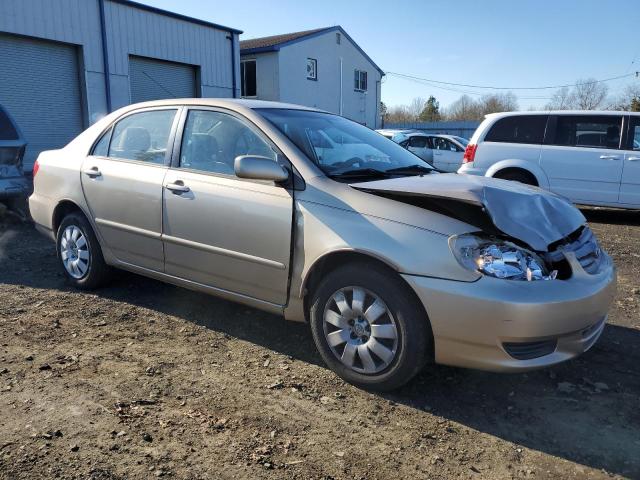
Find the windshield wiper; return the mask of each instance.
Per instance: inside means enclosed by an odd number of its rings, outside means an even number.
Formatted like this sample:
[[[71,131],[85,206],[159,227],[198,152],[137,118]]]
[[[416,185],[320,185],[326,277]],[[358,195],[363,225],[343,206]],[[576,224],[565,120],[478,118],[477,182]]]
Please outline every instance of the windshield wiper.
[[[359,169],[348,170],[341,172],[329,174],[327,175],[331,178],[352,178],[375,177],[386,178],[390,176],[386,171],[379,170],[371,168],[365,168]]]
[[[434,169],[417,164],[413,165],[394,168],[385,171],[386,173],[395,174],[412,174],[421,175],[426,173],[430,173],[434,171]]]

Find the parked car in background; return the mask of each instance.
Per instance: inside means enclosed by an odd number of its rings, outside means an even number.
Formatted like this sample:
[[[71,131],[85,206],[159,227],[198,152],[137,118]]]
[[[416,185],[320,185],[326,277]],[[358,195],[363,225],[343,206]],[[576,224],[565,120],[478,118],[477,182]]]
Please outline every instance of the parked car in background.
[[[565,199],[537,188],[485,178],[437,173],[423,160],[365,127],[340,116],[303,107],[272,102],[203,98],[159,101],[127,106],[100,120],[61,150],[43,152],[37,159],[30,210],[38,229],[55,240],[60,266],[69,282],[79,288],[94,288],[106,281],[113,266],[280,314],[291,320],[309,322],[315,344],[325,362],[345,380],[368,388],[388,390],[406,383],[428,362],[498,371],[522,371],[563,362],[589,349],[600,337],[615,290],[615,270],[609,256],[601,249],[581,212]],[[332,139],[330,161],[325,152],[327,137]]]
[[[445,172],[456,172],[462,163],[463,156],[468,140],[459,136],[443,134],[428,134],[420,132],[404,130],[376,130],[387,138],[391,139],[418,156],[440,171]]]
[[[29,189],[29,184],[23,173],[22,166],[22,162],[27,142],[22,135],[20,130],[7,111],[0,106],[0,199],[10,199],[27,193]]]
[[[473,135],[464,155],[464,162],[458,173],[484,176],[513,180],[547,189],[562,195],[579,204],[627,208],[640,208],[640,114],[610,111],[559,111],[555,112],[513,112],[488,115]]]

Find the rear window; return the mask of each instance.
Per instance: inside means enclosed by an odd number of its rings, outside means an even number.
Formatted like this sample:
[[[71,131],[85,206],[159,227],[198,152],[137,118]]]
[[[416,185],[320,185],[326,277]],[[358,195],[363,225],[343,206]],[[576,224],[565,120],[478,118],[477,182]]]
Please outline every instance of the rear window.
[[[620,145],[622,116],[597,116],[591,115],[569,116],[558,116],[554,145],[596,148],[618,149]]]
[[[548,116],[544,115],[519,115],[502,118],[498,120],[491,128],[485,138],[485,141],[505,143],[538,144],[542,144]]]
[[[16,130],[13,124],[4,111],[0,108],[0,140],[16,140],[19,138]]]

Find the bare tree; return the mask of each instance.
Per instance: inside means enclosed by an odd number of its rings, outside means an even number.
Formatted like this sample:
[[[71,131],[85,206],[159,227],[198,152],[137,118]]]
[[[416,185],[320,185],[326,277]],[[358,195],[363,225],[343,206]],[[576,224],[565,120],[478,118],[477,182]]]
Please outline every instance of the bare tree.
[[[459,99],[452,103],[449,107],[445,109],[444,114],[445,119],[453,121],[472,120],[478,119],[479,115],[478,105],[476,103],[472,98],[467,95],[462,95]]]
[[[555,92],[552,97],[550,101],[546,104],[545,109],[548,110],[565,110],[575,108],[575,97],[569,88],[570,87],[562,87]]]
[[[620,94],[609,103],[607,109],[626,111],[637,111],[633,108],[637,108],[640,101],[640,83],[635,83],[626,86]]]
[[[485,95],[480,98],[478,102],[480,115],[483,117],[488,114],[492,113],[514,111],[519,109],[517,97],[511,92],[497,94]]]
[[[608,86],[592,78],[578,80],[577,84],[574,87],[572,93],[575,97],[575,105],[578,109],[585,110],[595,110],[602,106],[608,94]]]
[[[412,101],[407,108],[408,114],[412,117],[414,121],[417,120],[421,113],[425,107],[426,103],[425,99],[421,97],[415,97]]]

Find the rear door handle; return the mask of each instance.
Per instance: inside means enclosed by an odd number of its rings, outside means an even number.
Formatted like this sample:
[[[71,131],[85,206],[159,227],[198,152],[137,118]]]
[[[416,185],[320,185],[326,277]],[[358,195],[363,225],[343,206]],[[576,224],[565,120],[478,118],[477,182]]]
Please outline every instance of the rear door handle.
[[[89,169],[87,169],[83,170],[83,173],[92,178],[94,178],[102,176],[102,174],[98,168],[94,166]]]
[[[169,183],[165,185],[165,189],[166,188],[174,193],[178,194],[185,193],[190,191],[190,188],[186,186],[180,181],[179,181],[175,183]]]
[[[600,159],[613,160],[618,160],[620,157],[616,155],[602,155],[601,154]]]
[[[631,156],[627,157],[627,160],[630,161],[639,161],[640,159],[640,157],[636,156]]]

